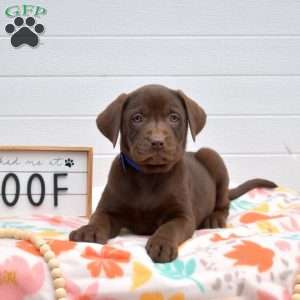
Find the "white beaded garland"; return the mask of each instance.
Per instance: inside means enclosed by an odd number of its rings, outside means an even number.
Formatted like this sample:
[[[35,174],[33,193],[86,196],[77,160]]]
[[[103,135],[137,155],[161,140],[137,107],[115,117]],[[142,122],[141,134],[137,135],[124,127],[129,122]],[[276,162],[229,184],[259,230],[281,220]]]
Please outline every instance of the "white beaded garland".
[[[10,228],[6,229],[0,228],[0,238],[11,238],[23,240],[29,240],[43,255],[44,259],[48,264],[51,274],[53,280],[53,284],[55,291],[55,299],[60,300],[66,300],[67,293],[65,287],[66,282],[61,271],[59,266],[59,262],[56,257],[55,253],[51,249],[51,248],[44,239],[33,233],[27,232],[23,230],[13,229],[15,228]],[[297,300],[299,299],[294,299]]]

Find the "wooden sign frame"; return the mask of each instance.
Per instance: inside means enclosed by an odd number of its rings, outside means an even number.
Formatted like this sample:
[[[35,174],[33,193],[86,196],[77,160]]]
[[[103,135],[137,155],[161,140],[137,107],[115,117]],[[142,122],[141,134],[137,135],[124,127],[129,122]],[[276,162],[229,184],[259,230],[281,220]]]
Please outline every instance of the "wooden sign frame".
[[[86,194],[87,193],[85,208],[86,206],[85,213],[84,217],[90,217],[92,210],[92,189],[93,167],[93,147],[77,147],[67,146],[63,147],[57,146],[25,146],[21,145],[19,146],[0,146],[0,154],[5,151],[8,152],[65,152],[87,152],[87,188]]]

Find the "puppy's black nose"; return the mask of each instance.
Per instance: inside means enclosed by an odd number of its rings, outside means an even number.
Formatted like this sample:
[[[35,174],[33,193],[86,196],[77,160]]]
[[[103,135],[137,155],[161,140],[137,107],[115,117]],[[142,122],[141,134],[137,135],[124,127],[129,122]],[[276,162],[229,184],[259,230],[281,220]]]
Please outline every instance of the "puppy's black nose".
[[[151,141],[151,143],[152,149],[157,150],[161,150],[164,146],[164,141],[161,139],[155,139]]]

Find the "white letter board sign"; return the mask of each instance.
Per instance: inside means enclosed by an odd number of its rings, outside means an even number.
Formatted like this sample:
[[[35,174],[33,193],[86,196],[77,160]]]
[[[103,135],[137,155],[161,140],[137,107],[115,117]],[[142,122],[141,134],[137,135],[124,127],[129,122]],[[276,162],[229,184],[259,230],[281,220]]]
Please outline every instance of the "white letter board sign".
[[[35,147],[13,146],[0,147],[0,189],[1,193],[0,202],[0,216],[12,216],[44,213],[49,214],[72,216],[90,216],[91,212],[92,182],[92,168],[93,152],[92,148],[86,147]]]

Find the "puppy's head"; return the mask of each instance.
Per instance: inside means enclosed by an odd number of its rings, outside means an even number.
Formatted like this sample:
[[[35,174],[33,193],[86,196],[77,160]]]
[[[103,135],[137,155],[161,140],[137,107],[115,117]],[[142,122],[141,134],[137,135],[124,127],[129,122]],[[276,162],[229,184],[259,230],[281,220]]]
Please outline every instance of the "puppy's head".
[[[121,151],[128,155],[138,164],[144,173],[160,173],[169,171],[182,157],[184,153],[186,142],[188,124],[194,141],[196,136],[203,128],[206,121],[206,115],[203,109],[195,102],[189,98],[181,91],[175,91],[159,85],[147,85],[129,94],[122,94],[107,107],[97,118],[97,125],[100,131],[115,145],[117,141],[119,131],[121,131]]]

